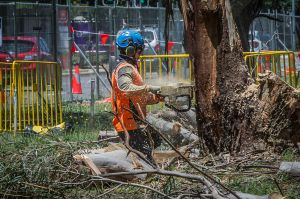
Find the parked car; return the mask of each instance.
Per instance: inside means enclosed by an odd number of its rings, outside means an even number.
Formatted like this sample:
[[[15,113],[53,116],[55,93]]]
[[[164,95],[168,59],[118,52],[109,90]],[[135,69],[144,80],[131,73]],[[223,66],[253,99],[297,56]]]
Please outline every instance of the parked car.
[[[144,54],[158,54],[160,49],[160,42],[157,31],[155,28],[149,27],[145,27],[141,32],[142,36],[143,36],[145,41],[145,45]]]
[[[254,38],[252,42],[252,40],[247,41],[249,42],[250,51],[257,52],[265,50],[268,50],[269,49],[267,45],[260,40],[255,38],[255,40]],[[253,43],[253,48],[252,46]]]
[[[118,30],[117,37],[118,37],[122,31],[127,30],[132,30],[140,32],[141,34],[144,38],[145,45],[144,52],[145,55],[149,55],[158,54],[160,49],[160,43],[156,29],[151,27],[146,27],[142,29],[142,30],[138,28],[126,28],[119,31]]]
[[[15,60],[19,60],[32,61],[36,60],[43,61],[53,61],[53,57],[50,53],[50,51],[45,40],[42,37],[38,38],[35,36],[18,36],[17,39],[17,57],[15,54],[15,37],[13,36],[4,36],[2,39],[2,45],[0,48],[0,62],[12,62]],[[35,65],[31,65],[30,67],[35,67]]]
[[[4,62],[11,63],[16,60],[33,61],[53,61],[53,57],[51,54],[46,42],[43,38],[39,38],[34,36],[18,36],[16,41],[17,47],[17,57],[15,54],[15,36],[6,36],[2,38],[2,46],[0,46],[0,62]],[[11,65],[1,65],[2,75],[2,85],[9,85],[9,82],[11,82],[11,77],[10,73]],[[36,69],[38,65],[35,63],[30,63],[28,64],[22,64],[20,69],[31,73],[35,75],[37,71]],[[27,82],[26,84],[27,86],[32,84],[32,80],[29,78],[28,80],[29,75],[24,75],[23,82]],[[55,75],[51,71],[51,76]],[[47,85],[44,83],[45,90]],[[45,78],[51,78],[49,75]],[[61,62],[58,60],[59,64]],[[42,71],[45,72],[45,70]],[[38,73],[41,74],[43,73]]]

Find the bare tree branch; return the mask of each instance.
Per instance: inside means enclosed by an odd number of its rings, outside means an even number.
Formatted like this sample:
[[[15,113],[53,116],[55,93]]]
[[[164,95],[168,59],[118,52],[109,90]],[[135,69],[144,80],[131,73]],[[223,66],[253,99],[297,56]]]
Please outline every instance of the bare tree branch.
[[[107,191],[97,197],[98,198],[100,198],[110,193],[116,189],[122,186],[122,184],[120,184]]]
[[[130,110],[128,109],[126,109],[136,116],[140,121],[150,126],[163,138],[163,140],[167,142],[173,150],[177,153],[193,168],[204,176],[206,177],[215,183],[218,184],[224,189],[229,192],[238,199],[241,199],[237,194],[230,189],[228,188],[224,185],[214,179],[213,177],[206,173],[201,170],[192,163],[191,164],[190,160],[186,157],[179,151],[176,148],[163,134],[160,130],[156,128],[147,121],[142,119],[141,117]]]
[[[282,22],[284,21],[277,18],[273,17],[269,15],[260,13],[261,14],[257,14],[259,15],[255,16],[253,20],[256,18],[261,17],[262,17],[272,20],[280,22]]]
[[[211,191],[214,198],[219,199],[223,199],[224,197],[220,195],[220,191],[216,188],[215,184],[219,184],[220,183],[211,184],[207,179],[202,176],[193,175],[185,173],[175,172],[176,171],[157,170],[152,170],[148,171],[140,171],[126,172],[122,172],[106,174],[101,175],[101,176],[108,177],[122,175],[129,175],[146,174],[144,173],[151,174],[149,173],[156,174],[171,176],[174,176],[188,179],[192,180],[196,180],[204,184]]]

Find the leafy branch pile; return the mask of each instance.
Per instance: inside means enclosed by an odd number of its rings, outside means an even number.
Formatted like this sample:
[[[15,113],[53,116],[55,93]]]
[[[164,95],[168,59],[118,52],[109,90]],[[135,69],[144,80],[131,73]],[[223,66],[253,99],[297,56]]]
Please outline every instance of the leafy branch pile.
[[[188,163],[181,158],[164,168],[168,170],[156,170],[149,172],[146,180],[122,182],[115,179],[114,173],[99,175],[92,175],[90,168],[76,162],[72,156],[79,151],[103,148],[107,143],[98,139],[98,130],[109,129],[111,120],[107,118],[109,108],[100,106],[96,115],[97,126],[93,128],[82,128],[83,123],[88,126],[89,116],[88,112],[89,108],[78,104],[77,108],[73,105],[65,109],[65,121],[74,121],[74,117],[78,117],[72,132],[52,132],[45,136],[33,135],[28,137],[21,134],[14,136],[10,134],[0,134],[0,198],[126,198],[212,198],[212,188],[216,190],[222,190],[222,194],[226,194],[218,182],[235,191],[259,195],[269,194],[273,192],[280,192],[287,198],[300,198],[300,187],[299,178],[292,177],[279,173],[277,168],[280,161],[300,161],[299,156],[295,150],[286,150],[282,156],[271,154],[267,151],[260,151],[246,154],[242,154],[232,157],[228,154],[221,154],[217,156],[199,153],[199,146],[194,146]],[[212,176],[218,183],[205,184],[200,170]],[[270,168],[259,167],[268,164]]]
[[[65,142],[56,141],[45,137],[40,137],[30,138],[19,136],[14,138],[9,135],[5,135],[1,137],[0,158],[1,156],[0,165],[0,188],[2,196],[9,196],[16,197],[16,196],[41,198],[60,197],[58,198],[64,197],[66,190],[72,190],[72,184],[80,179],[76,179],[76,175],[68,172],[69,171],[77,172],[77,166],[74,162],[72,156],[73,151],[77,149],[79,146],[69,144]],[[77,193],[69,193],[75,196]]]
[[[81,150],[104,147],[106,143],[96,142],[78,141],[74,142],[66,141],[64,136],[50,135],[41,137],[37,136],[25,137],[21,135],[14,136],[6,134],[2,134],[0,141],[0,195],[4,198],[13,198],[17,197],[28,198],[128,198],[180,198],[191,197],[202,198],[206,195],[210,197],[206,186],[199,181],[183,177],[177,177],[179,172],[189,174],[193,177],[200,174],[183,161],[178,161],[172,164],[170,173],[153,173],[145,181],[129,182],[122,182],[110,179],[106,176],[93,176],[88,168],[74,161],[73,156],[76,151]],[[189,160],[200,169],[212,175],[222,183],[234,190],[249,192],[253,194],[266,194],[272,192],[278,192],[282,191],[288,198],[300,198],[300,184],[297,178],[292,178],[282,174],[278,174],[276,170],[272,169],[246,167],[247,165],[270,164],[275,164],[280,158],[270,155],[268,159],[265,154],[261,153],[261,155],[255,154],[244,156],[234,158],[225,164],[223,158],[210,156],[200,158],[195,156]],[[296,159],[294,152],[287,151],[282,157],[288,160]],[[221,188],[214,184],[217,188]]]

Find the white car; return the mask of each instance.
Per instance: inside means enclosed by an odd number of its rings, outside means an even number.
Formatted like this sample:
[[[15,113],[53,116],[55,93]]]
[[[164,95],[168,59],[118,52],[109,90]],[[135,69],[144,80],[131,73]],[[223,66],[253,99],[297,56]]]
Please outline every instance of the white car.
[[[249,42],[250,51],[253,52],[258,52],[264,50],[268,50],[268,46],[261,41],[257,39],[253,39],[253,41],[251,40],[247,41]],[[253,47],[252,45],[253,43]]]
[[[138,28],[129,28],[123,29],[117,32],[117,38],[121,32],[127,29],[130,30],[134,30],[140,32],[144,39],[144,46],[145,44],[144,54],[149,55],[153,55],[158,54],[160,45],[159,39],[156,31],[155,28],[150,27],[146,27],[141,30]]]
[[[144,54],[158,54],[160,49],[160,43],[156,30],[153,28],[149,28],[151,27],[147,28],[146,28],[141,31],[142,36],[143,36],[145,41],[145,45]]]

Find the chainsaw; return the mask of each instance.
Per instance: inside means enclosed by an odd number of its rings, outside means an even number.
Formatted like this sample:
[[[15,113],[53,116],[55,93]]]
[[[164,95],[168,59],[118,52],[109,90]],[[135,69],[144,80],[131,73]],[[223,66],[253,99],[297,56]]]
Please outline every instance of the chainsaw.
[[[191,109],[191,101],[193,97],[193,90],[194,86],[192,84],[182,83],[172,83],[161,87],[157,94],[163,97],[165,102],[166,107],[167,107],[179,112],[185,112]]]

